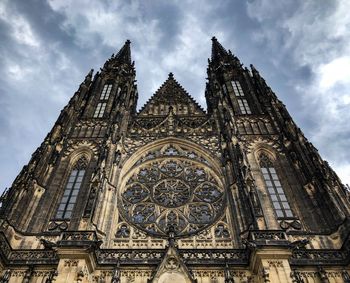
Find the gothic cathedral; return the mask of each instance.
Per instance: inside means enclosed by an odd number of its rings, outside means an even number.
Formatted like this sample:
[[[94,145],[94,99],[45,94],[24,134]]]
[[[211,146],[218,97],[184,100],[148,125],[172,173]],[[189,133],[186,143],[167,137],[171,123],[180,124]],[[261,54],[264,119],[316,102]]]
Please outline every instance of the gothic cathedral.
[[[143,107],[137,112],[138,94],[129,41],[94,74],[92,69],[60,115],[51,131],[7,191],[1,196],[0,223],[0,282],[40,282],[167,283],[300,282],[350,282],[350,212],[349,193],[326,161],[322,160],[314,146],[306,139],[285,108],[254,67],[246,68],[213,37],[211,58],[207,68],[208,79],[205,92],[207,110],[203,109],[186,91],[174,77],[172,73]]]

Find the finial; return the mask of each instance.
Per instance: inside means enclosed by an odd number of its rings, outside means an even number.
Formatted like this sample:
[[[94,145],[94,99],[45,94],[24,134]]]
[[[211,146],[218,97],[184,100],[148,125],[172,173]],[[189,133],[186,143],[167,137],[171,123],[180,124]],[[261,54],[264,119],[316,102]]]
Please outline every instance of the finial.
[[[258,71],[253,64],[250,64],[250,67],[252,71],[253,72],[260,74],[259,73]]]
[[[125,43],[126,44],[130,44],[131,42],[128,38]]]
[[[174,79],[174,76],[172,72],[170,72],[168,76],[169,79]]]
[[[217,41],[217,39],[214,35],[211,40],[213,41]]]
[[[91,81],[94,69],[91,69],[87,75],[86,74],[84,82],[85,84],[90,82]]]

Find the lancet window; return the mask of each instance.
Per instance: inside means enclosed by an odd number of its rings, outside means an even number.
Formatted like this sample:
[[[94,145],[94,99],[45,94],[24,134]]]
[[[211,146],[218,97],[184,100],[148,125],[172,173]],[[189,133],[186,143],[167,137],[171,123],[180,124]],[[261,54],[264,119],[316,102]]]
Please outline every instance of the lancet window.
[[[108,83],[104,85],[104,86],[100,96],[99,103],[98,103],[93,116],[95,118],[102,118],[104,114],[106,108],[107,102],[109,98],[113,85],[110,83]]]
[[[248,103],[246,99],[244,98],[241,98],[237,99],[241,114],[251,114],[251,111]]]
[[[56,213],[56,219],[70,219],[72,214],[83,179],[85,174],[87,162],[85,158],[81,158],[72,169],[69,177],[66,184],[65,189]]]
[[[223,92],[226,96],[228,93],[226,84],[223,84],[222,86]]]
[[[239,81],[235,80],[232,80],[231,83],[235,96],[240,97],[240,96],[244,96],[244,93],[241,86]]]
[[[98,103],[98,104],[95,110],[94,117],[95,118],[102,118],[107,104],[106,102],[102,102]]]
[[[289,204],[284,190],[280,182],[278,175],[274,166],[270,159],[263,153],[260,157],[260,165],[263,176],[267,189],[269,195],[272,202],[275,213],[278,218],[288,218],[293,217],[293,214]]]
[[[108,100],[109,97],[112,89],[112,86],[114,85],[110,84],[105,84],[102,91],[100,98],[100,100]]]

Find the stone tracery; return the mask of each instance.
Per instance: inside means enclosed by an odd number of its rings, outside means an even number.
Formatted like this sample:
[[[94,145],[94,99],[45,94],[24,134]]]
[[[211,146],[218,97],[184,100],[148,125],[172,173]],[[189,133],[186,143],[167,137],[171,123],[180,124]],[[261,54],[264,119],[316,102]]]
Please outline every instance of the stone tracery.
[[[175,230],[176,236],[183,236],[195,233],[206,228],[215,222],[223,212],[225,204],[225,194],[222,183],[217,174],[210,166],[210,162],[199,152],[181,145],[170,144],[151,150],[139,158],[129,172],[124,185],[120,193],[121,199],[120,210],[125,219],[136,227],[154,235],[166,236],[170,227]]]

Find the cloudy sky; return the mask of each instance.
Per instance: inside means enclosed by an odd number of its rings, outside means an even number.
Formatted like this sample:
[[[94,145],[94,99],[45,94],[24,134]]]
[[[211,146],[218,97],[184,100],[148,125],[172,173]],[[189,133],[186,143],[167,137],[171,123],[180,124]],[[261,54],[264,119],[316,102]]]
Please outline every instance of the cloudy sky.
[[[132,41],[132,55],[136,65],[139,94],[139,108],[148,99],[167,77],[168,72],[173,72],[176,78],[198,102],[205,106],[204,93],[207,59],[210,55],[211,38],[214,34],[224,46],[238,56],[245,65],[253,63],[286,106],[307,137],[319,150],[323,158],[327,160],[340,176],[344,183],[350,183],[350,2],[346,0],[278,0],[157,1],[53,0],[0,0],[0,132],[0,191],[9,186],[53,125],[61,110],[76,90],[90,68],[97,70],[111,54],[118,51],[127,38]]]

